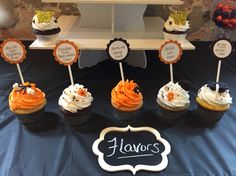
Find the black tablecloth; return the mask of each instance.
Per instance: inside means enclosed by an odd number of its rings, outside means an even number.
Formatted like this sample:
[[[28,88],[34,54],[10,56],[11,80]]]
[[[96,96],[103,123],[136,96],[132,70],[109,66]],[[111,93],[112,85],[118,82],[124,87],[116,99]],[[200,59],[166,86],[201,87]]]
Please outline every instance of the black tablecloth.
[[[58,99],[64,88],[69,86],[70,82],[67,68],[57,63],[54,59],[51,51],[46,51],[28,50],[27,58],[21,65],[25,80],[35,82],[46,94],[48,102],[46,106],[47,116],[58,118],[57,126],[53,129],[40,132],[32,132],[24,128],[10,111],[8,105],[8,96],[15,82],[20,82],[16,67],[0,59],[0,176],[60,176],[115,175],[132,175],[131,172],[125,172],[109,173],[102,170],[98,164],[96,155],[94,155],[91,148],[93,143],[98,137],[101,130],[106,127],[113,126],[126,126],[125,122],[122,122],[114,118],[112,108],[110,102],[110,92],[120,79],[119,69],[118,65],[108,60],[90,68],[79,70],[76,64],[72,66],[75,81],[88,87],[94,98],[94,102],[92,112],[88,123],[76,130],[70,128],[66,125],[58,108]],[[195,97],[198,89],[203,85],[209,81],[214,81],[216,76],[217,60],[210,54],[209,43],[199,43],[194,43],[197,48],[195,51],[185,51],[181,60],[176,64],[174,64],[174,77],[175,81],[186,80],[192,85],[191,92],[191,106],[189,112],[175,125],[171,126],[163,125],[158,119],[156,112],[157,107],[156,102],[156,96],[159,89],[169,81],[169,67],[161,62],[157,57],[157,52],[153,51],[146,52],[148,57],[148,64],[146,69],[134,68],[124,64],[124,70],[126,78],[135,80],[140,86],[144,97],[144,104],[141,116],[137,120],[130,125],[135,126],[151,126],[158,130],[165,139],[168,140],[172,147],[172,152],[168,155],[169,163],[167,167],[164,171],[157,173],[140,171],[136,175],[176,175],[180,176],[197,175],[218,175],[216,176],[236,175],[236,112],[235,99],[233,98],[233,104],[222,120],[214,126],[206,127],[195,125],[192,112],[196,109]],[[229,84],[230,91],[232,96],[236,98],[236,62],[234,53],[234,57],[223,62],[220,80]],[[26,42],[27,45],[31,42]]]

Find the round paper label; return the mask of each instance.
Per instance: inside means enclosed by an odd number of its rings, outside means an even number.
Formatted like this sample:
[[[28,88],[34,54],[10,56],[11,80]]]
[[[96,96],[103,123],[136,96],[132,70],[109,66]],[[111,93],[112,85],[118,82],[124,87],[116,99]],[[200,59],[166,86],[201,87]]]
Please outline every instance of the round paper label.
[[[159,52],[159,56],[162,62],[164,62],[166,64],[172,64],[177,62],[181,57],[182,53],[182,49],[180,44],[176,41],[173,41],[172,40],[165,42],[161,47]]]
[[[126,40],[125,40],[121,38],[117,39],[116,37],[113,41],[112,39],[107,46],[107,51],[109,56],[113,61],[120,62],[124,60],[128,56],[130,49],[129,50],[129,45]]]
[[[5,39],[1,46],[1,55],[4,59],[6,61],[12,64],[17,64],[23,61],[26,57],[26,52],[25,47],[22,43],[22,42],[15,39],[7,39],[6,41]]]
[[[65,65],[66,66],[71,65],[77,61],[79,52],[78,48],[73,42],[69,41],[62,41],[58,43],[54,49],[53,54],[55,57],[56,61],[57,61],[61,64]]]
[[[220,59],[222,59],[226,58],[231,54],[232,50],[232,46],[230,42],[228,40],[224,39],[219,39],[221,40],[216,41],[213,47],[213,51],[214,55]]]

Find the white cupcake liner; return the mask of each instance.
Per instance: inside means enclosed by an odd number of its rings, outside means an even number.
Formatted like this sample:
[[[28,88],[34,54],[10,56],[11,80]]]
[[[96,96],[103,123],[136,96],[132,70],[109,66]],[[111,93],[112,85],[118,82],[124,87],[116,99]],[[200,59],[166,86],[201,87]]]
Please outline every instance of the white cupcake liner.
[[[181,40],[186,40],[187,33],[185,34],[172,34],[164,32],[163,31],[164,35],[164,39],[167,40],[176,40],[180,41]]]
[[[36,36],[39,43],[43,45],[52,45],[57,43],[59,39],[59,33],[51,35],[41,35],[37,34],[34,36]]]

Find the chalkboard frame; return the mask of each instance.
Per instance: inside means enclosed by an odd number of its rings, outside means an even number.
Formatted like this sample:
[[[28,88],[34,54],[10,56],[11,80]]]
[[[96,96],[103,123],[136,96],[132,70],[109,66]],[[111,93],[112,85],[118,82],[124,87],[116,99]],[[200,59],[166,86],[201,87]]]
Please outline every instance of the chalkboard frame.
[[[101,168],[109,172],[111,172],[126,171],[124,170],[130,171],[135,175],[138,171],[142,170],[149,171],[157,172],[163,170],[167,167],[168,163],[168,159],[167,155],[171,152],[171,147],[168,141],[161,137],[160,133],[155,129],[151,127],[132,127],[129,125],[126,127],[108,127],[102,130],[99,137],[93,144],[92,149],[94,153],[94,154],[98,156],[98,162]],[[130,165],[127,164],[118,166],[113,166],[105,162],[104,157],[104,153],[101,152],[98,147],[100,143],[104,140],[107,133],[112,132],[129,132],[127,131],[134,132],[144,131],[149,132],[156,136],[156,140],[163,144],[165,149],[164,150],[161,154],[162,158],[162,161],[157,165],[152,166],[139,164],[134,167]]]

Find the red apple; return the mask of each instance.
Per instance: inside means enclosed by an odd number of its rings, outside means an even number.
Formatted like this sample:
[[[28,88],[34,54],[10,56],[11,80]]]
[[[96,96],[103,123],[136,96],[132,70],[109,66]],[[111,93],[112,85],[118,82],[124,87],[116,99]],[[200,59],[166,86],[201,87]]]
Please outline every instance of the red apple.
[[[222,9],[224,5],[222,3],[218,3],[217,5],[217,9]]]
[[[222,16],[220,15],[219,14],[216,18],[217,21],[220,22],[223,20]]]
[[[233,25],[229,23],[227,26],[227,28],[232,29],[233,27]]]
[[[232,12],[232,10],[229,5],[224,5],[222,9],[222,12],[230,12],[228,13]]]
[[[228,25],[229,23],[229,19],[223,19],[223,23],[224,25]]]
[[[236,26],[236,18],[231,18],[229,22],[231,23],[229,24],[233,24],[231,25]]]

